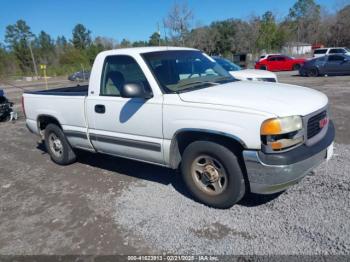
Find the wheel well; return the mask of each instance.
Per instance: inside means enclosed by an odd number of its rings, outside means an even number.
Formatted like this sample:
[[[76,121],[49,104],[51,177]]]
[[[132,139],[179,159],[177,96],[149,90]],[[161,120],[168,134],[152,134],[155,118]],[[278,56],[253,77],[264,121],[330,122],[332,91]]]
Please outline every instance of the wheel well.
[[[245,147],[244,143],[237,138],[232,137],[224,134],[219,134],[213,133],[206,131],[184,131],[177,134],[172,141],[171,145],[170,154],[170,166],[175,169],[177,169],[181,162],[182,155],[186,147],[191,143],[195,141],[209,141],[217,143],[226,147],[233,152],[236,156],[244,177],[246,189],[250,192],[250,186],[246,168],[242,153]]]
[[[244,144],[236,138],[231,137],[227,135],[222,134],[218,134],[204,131],[184,131],[177,134],[173,139],[171,144],[170,155],[170,164],[172,168],[178,168],[179,164],[180,164],[182,155],[186,147],[191,143],[195,141],[209,141],[217,143],[223,145],[229,149],[238,156],[238,158],[242,158],[242,152],[244,148]]]
[[[48,124],[55,124],[59,127],[62,128],[58,120],[54,117],[47,115],[40,115],[38,118],[37,122],[38,126],[38,130],[39,130],[41,135],[43,135],[43,132]]]

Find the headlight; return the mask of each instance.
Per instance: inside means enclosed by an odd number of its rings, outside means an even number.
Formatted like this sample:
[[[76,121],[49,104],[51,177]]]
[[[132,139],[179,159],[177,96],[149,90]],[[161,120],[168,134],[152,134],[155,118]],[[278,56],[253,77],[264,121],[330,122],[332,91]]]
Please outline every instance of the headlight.
[[[263,122],[261,126],[261,136],[262,142],[269,150],[276,151],[286,149],[301,143],[303,142],[303,135],[301,131],[303,127],[302,120],[300,116],[291,116],[289,117],[277,118],[269,119]]]

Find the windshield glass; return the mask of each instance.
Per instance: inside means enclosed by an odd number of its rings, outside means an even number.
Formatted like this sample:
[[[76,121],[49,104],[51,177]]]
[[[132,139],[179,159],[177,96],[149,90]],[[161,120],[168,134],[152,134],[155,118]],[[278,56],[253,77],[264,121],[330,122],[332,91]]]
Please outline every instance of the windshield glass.
[[[213,59],[199,51],[186,50],[174,51],[165,51],[145,53],[142,55],[165,92],[169,93],[189,91],[194,89],[203,88],[224,83],[236,81],[232,76]]]
[[[222,66],[225,70],[230,71],[237,71],[241,70],[241,67],[235,64],[229,60],[228,59],[220,58],[215,58],[217,57],[214,58],[216,62]]]

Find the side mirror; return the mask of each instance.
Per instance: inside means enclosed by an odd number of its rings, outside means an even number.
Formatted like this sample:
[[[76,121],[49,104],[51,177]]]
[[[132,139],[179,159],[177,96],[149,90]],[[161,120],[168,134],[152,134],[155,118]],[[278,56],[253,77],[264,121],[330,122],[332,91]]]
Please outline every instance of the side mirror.
[[[146,89],[143,84],[144,83],[139,82],[137,83],[127,83],[122,87],[121,92],[121,97],[126,98],[140,98],[149,99],[153,97],[153,95],[151,91],[147,90]]]

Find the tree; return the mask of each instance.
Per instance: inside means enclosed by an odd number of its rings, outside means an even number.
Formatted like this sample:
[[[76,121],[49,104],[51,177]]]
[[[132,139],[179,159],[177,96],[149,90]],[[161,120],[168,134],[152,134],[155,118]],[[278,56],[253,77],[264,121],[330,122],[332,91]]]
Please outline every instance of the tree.
[[[146,41],[139,40],[141,41],[136,41],[132,43],[132,47],[143,47],[148,46],[148,42]]]
[[[119,46],[121,48],[127,48],[132,46],[132,43],[128,40],[124,38],[121,42]]]
[[[284,41],[284,34],[282,30],[278,26],[275,20],[275,17],[271,11],[268,11],[264,13],[260,22],[260,26],[258,35],[257,44],[258,49],[261,50],[269,51],[276,50],[280,49]]]
[[[193,19],[193,12],[188,6],[186,3],[181,4],[175,3],[171,9],[170,10],[167,17],[164,20],[164,26],[169,29],[171,38],[174,42],[175,45],[179,44],[183,46],[185,45],[185,39],[190,29],[191,23]]]
[[[63,36],[58,36],[56,40],[56,46],[64,47],[68,44],[67,39]]]
[[[4,76],[11,74],[17,73],[18,69],[18,68],[15,57],[14,58],[13,52],[8,52],[5,47],[1,42],[0,45],[0,79]]]
[[[298,0],[289,11],[289,14],[287,18],[291,27],[292,27],[292,31],[296,36],[297,42],[306,42],[313,43],[317,42],[318,31],[320,24],[320,5],[316,4],[314,0]]]
[[[43,31],[41,31],[37,39],[39,50],[39,54],[41,61],[42,62],[46,64],[47,64],[54,59],[51,58],[54,56],[55,47],[54,42],[51,37],[50,35]]]
[[[202,50],[207,53],[210,54],[214,54],[215,50],[215,46],[213,29],[207,26],[203,26],[205,27],[200,27],[192,30],[186,42],[188,42],[190,47],[193,47]]]
[[[94,43],[96,45],[102,47],[103,50],[110,50],[116,48],[117,44],[117,42],[115,40],[111,38],[98,36],[98,37],[95,38]]]
[[[148,44],[150,46],[159,46],[161,44],[161,40],[160,35],[158,32],[154,32],[150,37]]]
[[[331,32],[333,32],[332,38],[333,40],[333,44],[336,46],[350,46],[350,5],[348,5],[343,8],[337,12],[336,16],[336,20],[332,28]]]
[[[18,20],[15,24],[6,26],[5,42],[9,45],[10,49],[14,52],[15,56],[19,63],[20,68],[22,72],[27,73],[34,69],[32,61],[31,50],[32,39],[34,35],[30,30],[30,28],[24,20]]]
[[[86,29],[86,27],[85,26],[81,24],[77,24],[74,28],[72,32],[73,38],[72,37],[72,42],[74,47],[81,50],[85,49],[91,45],[91,31]]]

